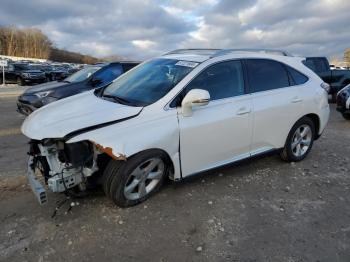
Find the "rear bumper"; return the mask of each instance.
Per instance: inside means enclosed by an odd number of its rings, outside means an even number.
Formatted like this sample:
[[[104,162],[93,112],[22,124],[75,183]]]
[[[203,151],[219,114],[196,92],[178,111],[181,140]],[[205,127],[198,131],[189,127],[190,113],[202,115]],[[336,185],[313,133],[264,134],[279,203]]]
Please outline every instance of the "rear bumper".
[[[319,116],[320,118],[320,125],[319,129],[318,136],[321,136],[328,122],[330,114],[330,108],[328,104],[326,107],[322,108],[322,109]]]

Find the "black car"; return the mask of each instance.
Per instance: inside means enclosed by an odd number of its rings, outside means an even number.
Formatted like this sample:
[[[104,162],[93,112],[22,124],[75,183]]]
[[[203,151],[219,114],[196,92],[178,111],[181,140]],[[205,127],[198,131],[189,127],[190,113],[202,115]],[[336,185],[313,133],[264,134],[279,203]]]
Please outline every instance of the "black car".
[[[35,110],[45,105],[58,100],[64,98],[89,90],[106,86],[122,74],[139,64],[139,62],[113,62],[111,63],[103,63],[87,66],[79,71],[66,78],[62,81],[55,81],[35,86],[27,89],[22,95],[18,97],[17,106],[18,110],[17,111],[25,115],[28,115]]]
[[[44,72],[41,70],[36,69],[30,66],[29,64],[25,63],[12,63],[14,64],[9,64],[7,68],[5,70],[5,82],[8,83],[12,83],[17,84],[21,86],[28,84],[38,83],[42,83],[46,81],[46,77]],[[1,73],[0,75],[0,80],[1,84],[3,82],[2,75]]]
[[[47,82],[52,81],[58,80],[62,80],[68,76],[69,75],[67,71],[61,68],[57,67],[47,64],[35,64],[30,66],[36,69],[42,71],[45,73],[46,79]]]
[[[338,92],[336,100],[337,105],[336,109],[341,113],[346,120],[350,120],[350,84],[348,85]]]

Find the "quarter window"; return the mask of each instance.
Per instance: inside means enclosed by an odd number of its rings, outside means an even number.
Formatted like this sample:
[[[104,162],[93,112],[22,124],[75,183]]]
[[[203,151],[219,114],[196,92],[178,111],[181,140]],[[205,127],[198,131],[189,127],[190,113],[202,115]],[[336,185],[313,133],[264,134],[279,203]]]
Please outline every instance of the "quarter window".
[[[249,82],[253,92],[257,92],[276,89],[290,86],[289,83],[288,75],[285,69],[284,65],[279,62],[271,60],[263,59],[247,59],[246,62],[248,73]]]
[[[308,81],[308,78],[304,75],[291,67],[287,66],[286,67],[291,77],[290,85],[299,85],[303,84]]]
[[[233,61],[223,62],[213,65],[206,69],[202,72],[193,80],[190,83],[186,88],[186,92],[193,89],[203,89],[208,91],[212,100],[222,99],[225,98],[232,97],[244,94],[244,81],[241,62],[238,59]]]

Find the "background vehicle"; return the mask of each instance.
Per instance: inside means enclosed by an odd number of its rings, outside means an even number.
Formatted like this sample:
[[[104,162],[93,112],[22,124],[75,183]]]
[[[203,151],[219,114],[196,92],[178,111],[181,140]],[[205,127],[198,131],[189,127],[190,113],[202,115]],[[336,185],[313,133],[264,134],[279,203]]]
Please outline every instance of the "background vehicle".
[[[9,64],[5,71],[5,79],[6,83],[14,83],[19,85],[22,86],[26,84],[41,83],[45,82],[46,78],[45,73],[41,70],[36,69],[25,63],[13,63]],[[0,81],[2,84],[2,74],[0,74]]]
[[[350,83],[350,70],[345,69],[335,68],[331,70],[329,63],[326,57],[307,57],[305,61],[305,65],[307,66],[323,79],[327,83],[330,85],[330,90],[329,94],[332,95],[332,102],[335,102],[337,93],[344,87]]]
[[[51,65],[49,64],[30,64],[31,67],[44,72],[46,77],[46,81],[48,82],[50,81],[61,80],[67,77],[68,75],[67,71]]]
[[[93,89],[106,86],[122,74],[138,64],[138,62],[115,62],[111,63],[105,63],[88,66],[70,76],[62,81],[56,81],[44,84],[29,88],[20,96],[18,98],[17,104],[18,112],[27,115],[36,109],[42,106],[66,97],[70,96]]]
[[[336,108],[343,116],[346,120],[350,120],[350,84],[349,84],[340,91],[338,92],[336,100],[337,108]]]
[[[35,112],[26,119],[22,126],[22,132],[31,139],[31,143],[28,177],[31,184],[35,183],[33,176],[35,164],[43,158],[51,169],[44,172],[50,189],[54,192],[62,192],[74,187],[84,190],[87,181],[96,178],[102,181],[104,191],[116,204],[123,207],[138,204],[159,190],[166,176],[176,181],[191,175],[254,156],[274,151],[279,152],[285,161],[302,161],[310,151],[314,142],[323,132],[329,117],[327,85],[313,72],[302,64],[303,58],[257,52],[244,52],[237,50],[177,50],[141,64],[106,87],[74,96],[49,105]],[[45,190],[36,183],[32,188],[40,202],[46,201]]]

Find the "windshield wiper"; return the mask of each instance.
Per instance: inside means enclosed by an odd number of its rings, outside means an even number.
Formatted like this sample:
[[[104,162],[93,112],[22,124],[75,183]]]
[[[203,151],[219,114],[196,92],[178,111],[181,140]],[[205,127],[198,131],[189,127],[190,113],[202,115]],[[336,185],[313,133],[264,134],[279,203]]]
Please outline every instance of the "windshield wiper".
[[[125,104],[128,105],[132,103],[128,100],[124,98],[119,97],[114,95],[102,95],[102,97],[111,98],[117,102],[121,104]]]

